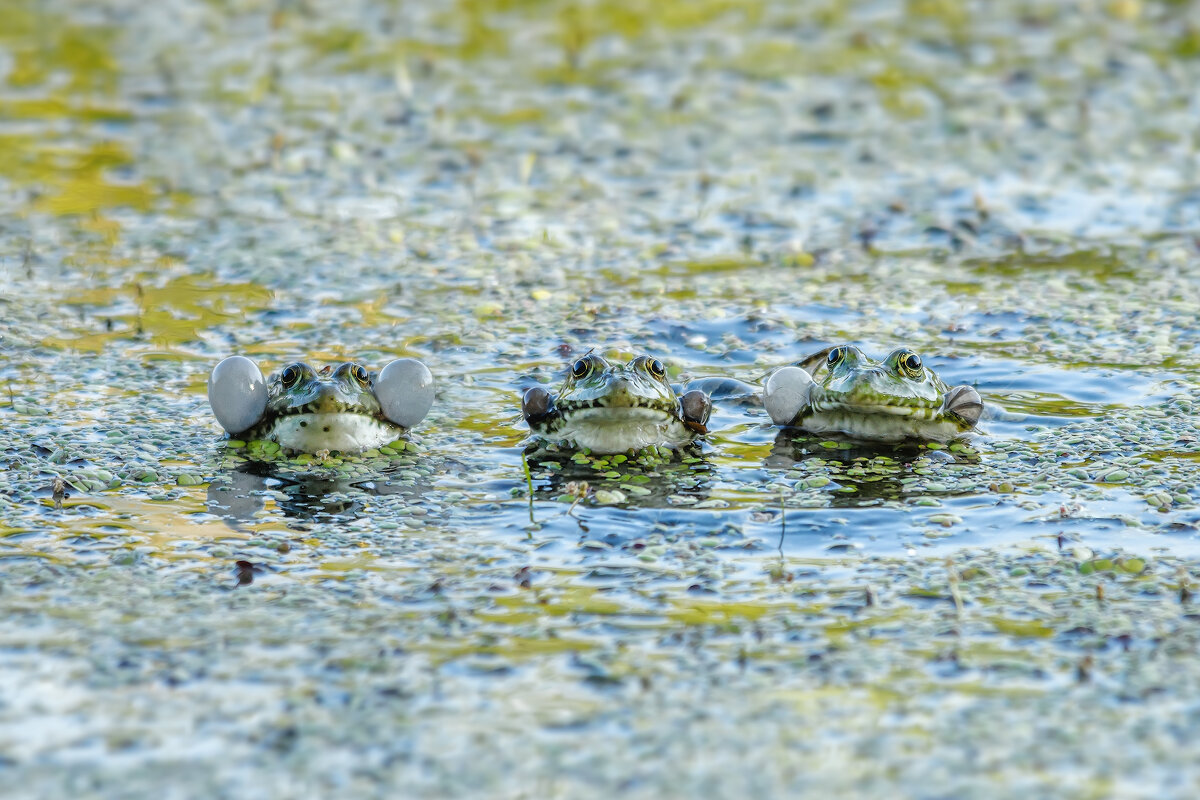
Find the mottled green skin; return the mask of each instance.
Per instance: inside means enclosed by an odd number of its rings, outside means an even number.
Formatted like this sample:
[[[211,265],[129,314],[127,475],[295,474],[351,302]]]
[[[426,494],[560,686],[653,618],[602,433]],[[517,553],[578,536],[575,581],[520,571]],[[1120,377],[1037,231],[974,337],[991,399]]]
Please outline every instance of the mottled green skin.
[[[668,381],[660,361],[648,356],[638,356],[627,364],[613,363],[596,354],[588,354],[574,363],[562,387],[552,400],[544,390],[534,389],[526,394],[523,411],[532,432],[543,439],[562,441],[600,453],[616,453],[658,445],[673,447],[689,442],[695,434],[706,432],[707,410],[689,416]],[[532,396],[538,396],[537,402],[530,402]]]
[[[810,373],[814,382],[808,393],[808,401],[790,424],[820,433],[836,432],[867,440],[896,441],[907,438],[948,439],[974,429],[982,407],[975,392],[968,387],[951,387],[921,362],[919,357],[909,348],[897,348],[881,361],[873,360],[854,345],[839,345],[814,354],[796,365]]]
[[[922,365],[916,370],[906,369],[900,361],[914,352],[906,347],[894,350],[882,361],[873,360],[853,345],[841,345],[811,356],[799,365],[811,373],[816,383],[810,393],[810,401],[816,411],[850,408],[863,409],[875,407],[925,409],[940,409],[945,393],[951,388],[930,369]],[[841,354],[834,364],[829,361],[829,353]]]
[[[673,390],[664,377],[654,377],[648,368],[652,360],[647,356],[639,356],[627,364],[611,363],[599,355],[589,354],[580,360],[589,365],[586,374],[581,377],[569,374],[555,399],[555,405],[561,416],[569,416],[578,409],[602,407],[634,407],[651,408],[673,414],[677,414],[677,401]]]
[[[373,390],[374,375],[351,361],[333,368],[327,367],[319,371],[304,363],[296,363],[268,377],[268,398],[263,417],[243,438],[273,440],[290,449],[311,452],[326,450],[354,451],[378,446],[398,438],[405,430],[385,417]]]

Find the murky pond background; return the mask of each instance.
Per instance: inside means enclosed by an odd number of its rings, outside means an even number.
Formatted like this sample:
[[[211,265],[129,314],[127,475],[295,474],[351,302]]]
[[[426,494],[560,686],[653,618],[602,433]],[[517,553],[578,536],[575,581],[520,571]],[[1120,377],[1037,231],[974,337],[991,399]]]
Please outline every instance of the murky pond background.
[[[1200,9],[1191,2],[616,2],[90,2],[0,0],[0,461],[0,772],[21,796],[163,796],[172,785],[203,796],[731,796],[1196,796],[1200,712],[1199,511],[1200,261]],[[594,346],[616,356],[654,352],[677,378],[729,375],[745,380],[842,340],[878,354],[907,343],[951,383],[973,383],[996,411],[981,437],[947,448],[856,448],[779,433],[759,407],[723,404],[698,455],[665,463],[535,460],[526,482],[518,393],[536,381],[557,383],[570,356]],[[405,451],[314,466],[224,446],[203,394],[210,367],[234,351],[261,361],[423,358],[439,380],[438,402]]]

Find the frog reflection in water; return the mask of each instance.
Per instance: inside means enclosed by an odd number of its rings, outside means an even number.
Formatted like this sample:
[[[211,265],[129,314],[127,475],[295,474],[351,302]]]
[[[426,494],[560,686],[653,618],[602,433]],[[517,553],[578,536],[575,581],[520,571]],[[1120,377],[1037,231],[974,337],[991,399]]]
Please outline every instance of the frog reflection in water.
[[[560,391],[555,396],[541,386],[527,389],[522,401],[522,413],[532,432],[539,438],[588,449],[599,454],[621,453],[653,446],[679,447],[692,441],[695,436],[707,432],[706,426],[712,407],[709,397],[701,391],[689,391],[678,397],[668,381],[665,368],[661,361],[648,355],[640,355],[627,364],[610,362],[599,355],[589,353],[574,362]]]
[[[871,359],[854,345],[838,345],[811,355],[795,366],[784,367],[769,375],[763,390],[764,406],[777,425],[796,427],[817,434],[838,433],[863,441],[897,442],[909,439],[946,442],[975,429],[984,407],[977,390],[965,385],[950,387],[923,363],[919,355],[905,347],[892,351],[882,362]]]
[[[433,379],[425,365],[413,359],[394,360],[377,373],[372,373],[360,364],[348,362],[318,371],[301,361],[290,365],[264,380],[258,366],[246,357],[234,356],[224,359],[213,370],[208,387],[209,400],[217,420],[231,436],[274,441],[287,450],[312,453],[335,451],[354,453],[393,442],[425,417],[433,401]]]

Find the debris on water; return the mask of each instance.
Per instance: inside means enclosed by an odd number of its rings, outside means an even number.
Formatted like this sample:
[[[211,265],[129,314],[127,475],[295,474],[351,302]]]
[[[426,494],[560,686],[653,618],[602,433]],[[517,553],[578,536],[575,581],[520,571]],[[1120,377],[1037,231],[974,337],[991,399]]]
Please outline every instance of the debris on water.
[[[66,490],[66,482],[60,477],[55,477],[52,482],[52,496],[55,510],[62,510],[63,504],[63,500],[69,496]]]
[[[246,586],[252,584],[256,570],[255,565],[248,561],[240,560],[235,563],[236,570],[237,586]]]

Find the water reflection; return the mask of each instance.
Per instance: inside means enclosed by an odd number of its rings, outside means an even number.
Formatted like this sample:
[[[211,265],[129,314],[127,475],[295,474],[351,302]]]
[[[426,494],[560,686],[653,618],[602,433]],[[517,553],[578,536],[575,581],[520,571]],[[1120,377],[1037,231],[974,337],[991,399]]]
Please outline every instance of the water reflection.
[[[420,500],[431,488],[430,484],[406,480],[401,484],[383,469],[374,477],[337,477],[320,473],[307,473],[280,469],[267,462],[247,462],[208,484],[207,505],[210,512],[220,517],[232,528],[239,530],[254,522],[265,506],[265,497],[270,496],[275,499],[279,508],[287,517],[308,522],[332,522],[355,520],[369,511],[371,498],[396,495],[413,502]]]
[[[966,465],[980,464],[979,453],[965,446],[950,452],[914,442],[892,444],[867,444],[842,436],[822,435],[819,439],[796,429],[782,429],[776,434],[770,453],[763,461],[764,468],[776,470],[796,470],[833,475],[840,490],[832,495],[833,505],[860,506],[883,500],[893,501],[928,494],[927,490],[909,493],[905,482],[918,477],[918,462]]]
[[[644,457],[630,459],[625,456],[581,456],[572,452],[548,448],[535,444],[527,448],[524,455],[530,471],[535,497],[592,498],[606,505],[645,508],[691,505],[702,502],[710,497],[716,468],[705,459],[701,447],[695,444],[677,451],[670,460]]]

